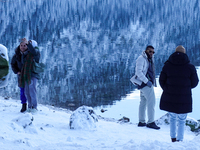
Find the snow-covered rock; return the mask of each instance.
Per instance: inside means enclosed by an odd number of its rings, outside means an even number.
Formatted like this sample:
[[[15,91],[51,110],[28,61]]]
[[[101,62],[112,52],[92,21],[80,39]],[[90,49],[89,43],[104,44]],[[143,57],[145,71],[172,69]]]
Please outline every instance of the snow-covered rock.
[[[123,116],[122,118],[118,120],[118,122],[123,123],[131,122],[129,121],[131,120],[127,117]]]
[[[11,127],[14,128],[12,129],[17,131],[20,132],[35,133],[37,133],[37,130],[36,130],[34,125],[33,124],[34,118],[32,114],[28,113],[25,114],[23,113],[21,114],[17,117],[12,120]]]
[[[189,126],[191,131],[196,131],[200,128],[200,124],[199,121],[195,120],[195,119],[188,116],[186,119],[186,126]],[[156,124],[161,125],[165,125],[163,124],[169,125],[170,124],[169,115],[167,112],[166,114],[161,117],[157,120],[156,121],[155,120]]]
[[[9,61],[7,48],[3,45],[1,43],[0,45],[0,88],[2,88],[6,86],[7,86],[8,80],[9,65],[8,61]]]
[[[84,106],[80,106],[82,107],[77,108],[72,114],[70,117],[70,121],[69,126],[70,124],[70,129],[87,129],[85,130],[91,129],[95,129],[96,127],[96,123],[98,120],[97,116],[94,111],[92,107]]]
[[[196,133],[200,128],[200,122],[190,117],[187,117],[186,121],[186,125],[190,127],[191,129],[191,131],[195,131]],[[198,131],[198,133],[199,133],[199,132]]]
[[[162,125],[167,124],[168,126],[170,122],[169,119],[169,114],[167,113],[161,117],[157,120],[154,122],[158,125]]]

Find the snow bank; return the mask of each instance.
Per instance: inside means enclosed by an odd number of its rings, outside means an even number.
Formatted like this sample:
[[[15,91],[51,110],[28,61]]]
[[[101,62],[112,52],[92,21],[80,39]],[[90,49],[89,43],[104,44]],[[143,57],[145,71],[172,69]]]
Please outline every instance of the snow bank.
[[[87,130],[83,129],[75,130],[71,130],[69,124],[70,118],[72,115],[74,113],[68,110],[54,107],[41,105],[39,104],[37,113],[33,114],[27,112],[25,113],[20,113],[21,105],[20,100],[11,100],[13,99],[6,100],[0,96],[0,116],[1,120],[0,125],[0,146],[1,150],[28,150],[76,150],[148,150],[191,150],[198,150],[200,147],[200,137],[186,128],[185,131],[185,137],[183,142],[178,142],[172,143],[169,134],[169,125],[164,124],[160,125],[161,129],[159,130],[155,130],[144,127],[138,128],[137,124],[127,123],[117,123],[117,120],[108,121],[98,118],[98,122],[95,122],[96,127],[95,130]],[[92,117],[88,120],[92,121]],[[80,113],[75,113],[76,115]]]

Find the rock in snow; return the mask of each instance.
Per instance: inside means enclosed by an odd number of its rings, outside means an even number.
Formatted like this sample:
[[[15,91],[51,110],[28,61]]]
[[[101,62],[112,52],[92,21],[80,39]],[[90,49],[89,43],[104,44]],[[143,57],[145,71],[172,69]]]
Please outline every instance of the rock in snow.
[[[82,107],[77,108],[70,117],[70,121],[69,126],[70,124],[70,129],[84,129],[89,130],[87,129],[92,129],[96,128],[96,124],[94,124],[98,121],[97,116],[94,111],[92,107],[84,106],[80,106]]]
[[[13,129],[14,130],[19,132],[32,133],[37,133],[37,130],[35,128],[34,123],[33,125],[34,118],[32,114],[28,113],[25,114],[23,113],[21,114],[17,117],[12,120],[11,126]]]
[[[193,131],[198,132],[199,128],[200,130],[200,125],[199,121],[196,120],[190,117],[187,117],[186,122],[186,126],[190,127],[190,130]],[[156,124],[161,125],[169,125],[170,124],[169,115],[167,112],[166,114],[161,117],[157,120],[156,121],[155,120]]]

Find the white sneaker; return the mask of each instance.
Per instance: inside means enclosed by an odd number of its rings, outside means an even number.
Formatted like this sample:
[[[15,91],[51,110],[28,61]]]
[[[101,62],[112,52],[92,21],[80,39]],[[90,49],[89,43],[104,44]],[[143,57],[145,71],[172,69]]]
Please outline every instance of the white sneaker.
[[[31,113],[29,112],[32,112],[32,110],[33,109],[29,108],[28,107],[27,112]]]
[[[31,111],[32,113],[36,113],[38,111],[37,108],[33,108]]]

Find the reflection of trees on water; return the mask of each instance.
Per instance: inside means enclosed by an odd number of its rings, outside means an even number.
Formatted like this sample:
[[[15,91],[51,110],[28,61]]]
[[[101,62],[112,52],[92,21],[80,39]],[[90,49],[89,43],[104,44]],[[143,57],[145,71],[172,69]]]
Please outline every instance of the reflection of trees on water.
[[[84,104],[84,105],[97,106],[104,105],[113,104],[113,100],[120,100],[122,96],[124,96],[129,93],[133,89],[133,85],[129,82],[130,75],[129,71],[124,69],[126,64],[124,62],[116,63],[107,63],[99,65],[95,64],[95,66],[93,60],[92,63],[88,63],[89,66],[85,68],[82,74],[79,67],[77,70],[67,70],[65,75],[57,70],[57,66],[52,70],[53,74],[50,75],[53,80],[45,80],[45,79],[41,81],[41,85],[44,85],[50,88],[47,96],[43,94],[43,86],[41,86],[39,96],[44,98],[39,100],[44,103],[48,103],[67,107],[72,103],[77,107]],[[66,79],[67,74],[71,71],[74,73],[67,78]],[[46,101],[50,99],[52,101]],[[83,65],[85,64],[80,64]]]
[[[185,46],[191,62],[198,66],[200,65],[199,38],[199,31],[195,30],[200,26],[198,19],[200,21],[198,0],[190,1],[183,0],[175,3],[173,0],[167,0],[153,1],[145,0],[141,2],[134,0],[113,0],[109,1],[105,0],[96,0],[88,1],[70,0],[66,1],[60,0],[43,0],[39,2],[23,1],[12,3],[9,0],[0,6],[0,41],[10,49],[9,55],[11,58],[17,45],[17,39],[28,35],[30,39],[35,39],[39,44],[42,58],[42,62],[46,63],[46,71],[38,85],[38,92],[39,102],[47,104],[52,104],[67,107],[72,103],[77,107],[83,104],[93,106],[113,104],[115,100],[119,100],[124,96],[134,89],[134,87],[129,80],[134,73],[135,61],[144,49],[147,44],[152,44],[155,48],[156,53],[155,55],[156,73],[158,76],[164,63],[179,44]],[[8,94],[14,97],[19,96],[19,89],[16,85],[16,75],[10,73],[10,82],[7,88],[1,91],[1,94]],[[25,9],[18,9],[22,4]]]

